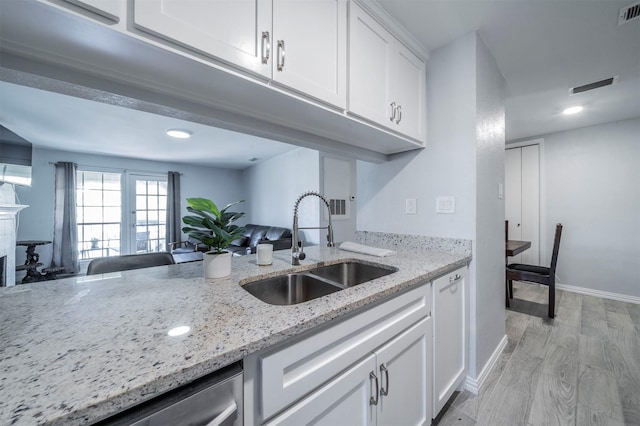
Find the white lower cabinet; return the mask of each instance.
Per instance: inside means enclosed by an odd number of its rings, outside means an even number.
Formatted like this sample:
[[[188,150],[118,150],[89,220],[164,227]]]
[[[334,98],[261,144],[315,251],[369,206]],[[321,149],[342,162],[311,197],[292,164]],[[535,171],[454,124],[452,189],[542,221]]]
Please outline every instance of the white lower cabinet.
[[[290,425],[313,424],[339,425],[392,424],[425,425],[430,423],[432,410],[431,360],[432,356],[431,284],[427,283],[375,306],[282,345],[249,355],[244,361],[245,385],[245,426],[267,424]]]
[[[467,318],[466,314],[467,282],[467,268],[463,267],[433,281],[432,313],[433,323],[433,419],[437,416],[453,393],[465,379],[467,370]]]
[[[431,327],[431,318],[425,318],[310,395],[294,405],[268,423],[268,425],[296,425],[308,424],[332,426],[345,425],[426,425],[430,423],[428,368],[429,362]]]
[[[431,423],[430,394],[431,381],[429,368],[430,362],[432,326],[431,316],[424,319],[376,351],[377,365],[376,375],[378,375],[380,383],[379,399],[377,407],[377,425],[427,425]]]
[[[309,424],[335,426],[343,425],[356,426],[374,425],[376,406],[371,403],[372,394],[375,390],[375,383],[370,375],[375,369],[375,355],[371,354],[363,360],[334,379],[327,384],[268,423],[268,425],[292,425],[296,426]]]

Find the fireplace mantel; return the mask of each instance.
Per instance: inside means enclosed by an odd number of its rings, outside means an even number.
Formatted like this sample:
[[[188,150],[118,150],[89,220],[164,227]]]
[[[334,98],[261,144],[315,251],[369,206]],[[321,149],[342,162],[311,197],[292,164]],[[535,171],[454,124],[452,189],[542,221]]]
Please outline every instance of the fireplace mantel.
[[[0,215],[14,215],[21,210],[28,207],[28,205],[8,204],[0,203]]]

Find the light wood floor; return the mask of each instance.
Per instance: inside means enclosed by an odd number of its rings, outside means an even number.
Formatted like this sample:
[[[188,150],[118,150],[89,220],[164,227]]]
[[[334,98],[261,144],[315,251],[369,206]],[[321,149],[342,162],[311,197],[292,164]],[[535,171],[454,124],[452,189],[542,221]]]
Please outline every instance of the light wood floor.
[[[525,425],[640,425],[640,305],[626,303],[560,291],[556,291],[556,319],[547,319],[548,288],[541,286],[514,282],[514,300],[506,315],[507,346],[477,396],[465,391],[454,395],[437,426],[462,425],[512,426]]]

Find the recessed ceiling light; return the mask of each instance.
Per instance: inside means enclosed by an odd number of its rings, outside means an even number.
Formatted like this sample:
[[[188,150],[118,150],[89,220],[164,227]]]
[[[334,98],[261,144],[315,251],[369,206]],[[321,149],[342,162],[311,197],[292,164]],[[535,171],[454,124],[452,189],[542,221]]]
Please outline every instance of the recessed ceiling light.
[[[168,135],[175,138],[184,139],[190,138],[192,134],[192,132],[188,130],[182,129],[170,129],[166,131],[167,135]]]
[[[580,106],[572,106],[574,107],[565,108],[567,109],[563,110],[563,114],[568,115],[570,115],[578,113],[582,111],[584,107]]]

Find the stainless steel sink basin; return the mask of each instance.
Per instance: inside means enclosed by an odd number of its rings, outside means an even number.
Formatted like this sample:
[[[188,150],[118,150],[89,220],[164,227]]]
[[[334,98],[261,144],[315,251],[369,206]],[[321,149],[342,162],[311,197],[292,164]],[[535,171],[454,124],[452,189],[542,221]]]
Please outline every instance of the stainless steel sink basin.
[[[341,288],[307,274],[288,274],[256,281],[247,284],[242,287],[259,299],[267,303],[275,305],[291,305],[304,302],[341,290]]]
[[[374,265],[352,261],[321,267],[308,271],[312,274],[336,282],[341,285],[347,287],[355,286],[390,274],[396,272],[396,268]]]
[[[398,269],[382,265],[374,265],[352,261],[348,261],[332,265],[320,267],[305,272],[282,275],[255,281],[241,286],[251,294],[264,302],[274,305],[292,305],[304,302],[382,277],[397,271]]]

